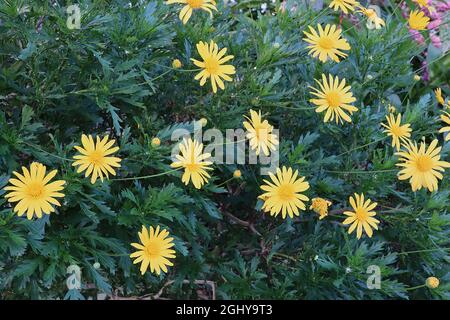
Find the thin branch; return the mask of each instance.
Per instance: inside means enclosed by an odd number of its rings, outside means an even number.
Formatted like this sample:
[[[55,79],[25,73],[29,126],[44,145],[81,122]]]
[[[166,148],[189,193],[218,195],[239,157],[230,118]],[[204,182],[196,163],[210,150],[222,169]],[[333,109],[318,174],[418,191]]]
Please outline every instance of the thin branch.
[[[166,282],[156,294],[148,294],[141,296],[136,296],[124,297],[117,295],[118,291],[116,289],[109,297],[113,300],[170,300],[167,298],[160,297],[164,292],[164,290],[175,282],[174,279]],[[182,283],[185,284],[193,283],[196,285],[209,285],[211,289],[212,300],[216,300],[216,285],[214,281],[206,280],[196,280],[192,281],[188,280],[183,280]]]
[[[259,236],[262,236],[256,229],[253,224],[247,221],[242,220],[238,218],[230,213],[224,210],[222,213],[238,224],[243,226],[247,228],[255,234]]]
[[[197,285],[209,285],[211,288],[212,296],[212,300],[216,300],[215,282],[214,281],[206,280],[194,280],[193,283]],[[152,298],[153,300],[162,299],[160,298],[165,289],[169,286],[174,283],[174,280],[172,280],[167,282],[164,285],[157,294],[153,295]],[[183,280],[182,283],[184,284],[188,284],[192,282],[189,280]],[[143,297],[148,297],[152,295],[147,295]]]

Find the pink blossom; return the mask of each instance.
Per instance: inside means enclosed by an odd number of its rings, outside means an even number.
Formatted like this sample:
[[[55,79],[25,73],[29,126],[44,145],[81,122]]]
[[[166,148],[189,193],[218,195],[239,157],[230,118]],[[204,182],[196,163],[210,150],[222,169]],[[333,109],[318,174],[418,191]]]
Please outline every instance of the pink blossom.
[[[438,48],[439,48],[443,45],[442,44],[440,37],[435,34],[432,34],[430,37],[431,41],[433,45],[434,46]]]
[[[432,19],[441,19],[442,15],[440,12],[436,11],[432,11],[428,16]]]
[[[401,10],[401,11],[403,18],[408,19],[409,15],[409,9],[406,3],[407,2],[401,2],[400,6]]]
[[[410,29],[409,30],[409,31],[413,39],[421,45],[425,43],[425,40],[421,33],[416,30]]]
[[[440,19],[435,19],[437,20],[433,20],[428,24],[427,28],[430,30],[434,29],[439,27],[442,22],[442,20]]]
[[[450,10],[450,1],[446,1],[445,3],[440,1],[436,1],[434,5],[437,11],[441,12],[445,12],[449,10]]]

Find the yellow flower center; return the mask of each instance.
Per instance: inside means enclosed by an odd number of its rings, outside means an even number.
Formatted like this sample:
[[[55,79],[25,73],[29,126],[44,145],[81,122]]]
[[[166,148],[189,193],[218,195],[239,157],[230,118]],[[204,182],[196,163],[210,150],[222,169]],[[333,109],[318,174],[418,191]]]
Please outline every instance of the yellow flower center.
[[[321,37],[319,41],[319,46],[324,49],[327,50],[329,50],[333,48],[334,46],[334,41],[329,37]]]
[[[203,0],[187,0],[187,4],[192,8],[195,9],[200,8],[203,4]]]
[[[327,93],[326,98],[327,101],[329,106],[333,108],[339,107],[341,104],[341,95],[336,91],[331,91]]]
[[[103,159],[104,157],[102,152],[98,151],[93,151],[89,156],[89,161],[96,165],[102,165],[103,163]]]
[[[427,155],[421,155],[417,158],[416,163],[417,169],[421,172],[427,172],[431,170],[433,166],[433,163],[431,157]]]
[[[258,140],[260,140],[264,141],[268,140],[269,129],[266,126],[258,125],[254,127],[255,129],[255,134]]]
[[[393,135],[399,137],[404,135],[403,130],[398,126],[394,125],[393,124],[391,128],[390,128]]]
[[[198,163],[187,163],[186,166],[186,168],[192,172],[194,172],[198,171],[198,170],[200,166]]]
[[[42,183],[38,182],[33,182],[28,185],[26,193],[27,193],[27,195],[34,199],[42,197],[42,196],[44,192],[44,186]]]
[[[290,201],[294,200],[295,196],[295,194],[293,186],[290,184],[282,184],[278,189],[278,197],[283,201]]]
[[[154,241],[150,241],[146,244],[145,249],[145,251],[147,255],[151,257],[154,256],[160,256],[161,249],[160,244]]]
[[[420,23],[416,20],[414,18],[410,18],[409,23],[410,23],[410,27],[413,29],[419,29],[420,27]]]
[[[368,213],[365,209],[361,208],[359,208],[355,210],[356,215],[357,219],[358,220],[362,222],[366,221],[368,217]]]
[[[209,58],[204,61],[205,65],[205,69],[211,74],[217,74],[220,66],[217,59],[213,58]]]

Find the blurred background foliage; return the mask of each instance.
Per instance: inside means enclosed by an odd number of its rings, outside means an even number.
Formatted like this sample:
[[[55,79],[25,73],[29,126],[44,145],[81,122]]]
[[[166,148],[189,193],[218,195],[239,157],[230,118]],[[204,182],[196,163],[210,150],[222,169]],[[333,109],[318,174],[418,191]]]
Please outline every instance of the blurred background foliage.
[[[320,1],[286,1],[286,10],[280,10],[280,1],[218,1],[218,11],[211,20],[206,13],[196,12],[185,26],[178,20],[179,7],[166,5],[162,1],[78,0],[82,15],[81,30],[71,30],[66,27],[68,1],[3,0],[0,5],[0,187],[5,186],[13,171],[36,160],[59,171],[59,176],[67,182],[63,206],[51,215],[32,222],[13,214],[10,206],[0,197],[0,298],[86,298],[102,292],[109,295],[154,297],[164,285],[164,291],[155,298],[212,299],[212,287],[195,280],[210,280],[218,299],[389,299],[449,299],[449,180],[446,174],[437,193],[412,192],[408,183],[398,181],[394,172],[396,157],[380,126],[391,103],[413,127],[413,140],[440,138],[439,110],[431,89],[441,85],[448,96],[449,58],[441,49],[429,55],[430,82],[414,80],[414,74],[422,74],[423,47],[411,39],[396,2],[379,2],[387,28],[369,31],[360,15],[353,21],[341,17]],[[261,111],[280,132],[280,163],[299,169],[311,184],[308,197],[319,196],[333,201],[331,215],[319,222],[316,214],[307,210],[299,218],[283,220],[262,214],[257,198],[262,178],[257,165],[216,165],[213,179],[202,191],[182,185],[179,172],[151,179],[99,182],[94,185],[75,172],[70,161],[82,133],[116,137],[123,160],[119,178],[149,175],[170,170],[171,133],[178,128],[192,129],[193,122],[206,117],[208,128],[242,128],[243,117],[251,108]],[[353,123],[341,126],[323,123],[322,116],[310,108],[308,87],[324,72],[345,77],[357,99]],[[128,255],[142,225],[164,225],[175,238],[177,255],[174,267],[165,275],[140,274]],[[191,57],[197,57],[196,42],[213,40],[235,57],[231,63],[238,69],[233,81],[215,95],[193,79]],[[352,48],[343,62],[322,64],[308,55],[301,34],[309,24],[340,23]],[[348,207],[348,196],[360,191],[379,203],[378,214],[383,224],[370,240],[364,236],[359,242],[342,224],[342,209]],[[83,288],[78,292],[66,292],[66,268],[73,263],[81,268]],[[382,271],[381,290],[368,290],[366,283],[369,265],[379,265]],[[421,285],[432,274],[442,280],[439,289],[407,289]],[[244,177],[224,183],[238,167]],[[176,57],[183,63],[182,71],[169,68]],[[160,147],[151,146],[151,138],[158,136],[162,142]],[[445,143],[441,154],[448,160],[450,144]]]

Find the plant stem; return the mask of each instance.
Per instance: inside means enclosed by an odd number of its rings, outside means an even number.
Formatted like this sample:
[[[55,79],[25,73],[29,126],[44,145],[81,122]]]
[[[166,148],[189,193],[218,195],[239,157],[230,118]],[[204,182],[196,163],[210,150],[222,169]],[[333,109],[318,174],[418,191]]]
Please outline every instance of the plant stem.
[[[406,288],[404,289],[408,291],[413,290],[417,289],[422,288],[427,286],[425,284],[421,284],[423,285],[420,285],[413,287]]]
[[[46,154],[58,159],[65,161],[74,162],[74,160],[58,156],[59,155],[55,155],[49,152],[44,150],[37,146],[31,143],[24,141],[20,141],[24,144],[29,146]]]
[[[348,153],[350,153],[356,150],[361,149],[363,148],[379,142],[384,140],[388,137],[384,137],[366,144],[359,146],[344,152],[336,156],[337,157],[339,157]]]
[[[378,173],[391,172],[395,172],[399,170],[395,169],[385,169],[387,170],[382,170],[364,171],[343,171],[325,170],[322,171],[330,173],[351,174],[371,174]]]
[[[217,185],[217,187],[218,187],[222,186],[231,181],[235,179],[233,176],[232,178],[230,178],[223,182]]]
[[[440,248],[428,249],[420,250],[408,251],[396,253],[399,255],[406,255],[414,253],[429,252],[431,252],[443,250],[443,251],[450,250],[450,247],[445,247],[447,248]]]
[[[176,169],[171,170],[156,174],[150,175],[133,177],[125,178],[119,178],[109,179],[112,181],[126,181],[137,180],[141,180],[146,179],[153,178],[166,175],[179,170],[182,168],[178,168]]]

